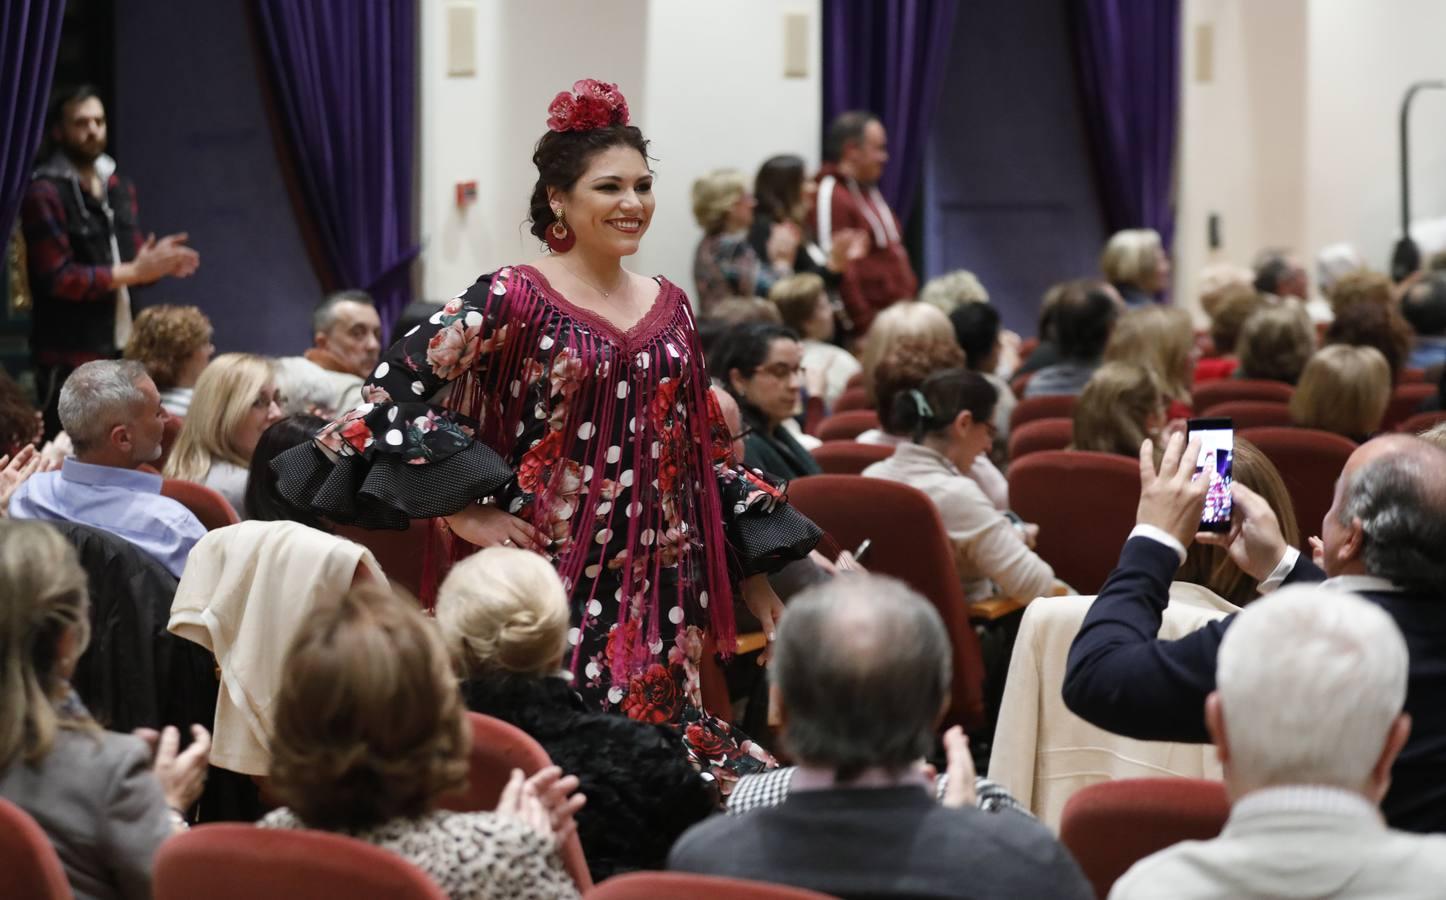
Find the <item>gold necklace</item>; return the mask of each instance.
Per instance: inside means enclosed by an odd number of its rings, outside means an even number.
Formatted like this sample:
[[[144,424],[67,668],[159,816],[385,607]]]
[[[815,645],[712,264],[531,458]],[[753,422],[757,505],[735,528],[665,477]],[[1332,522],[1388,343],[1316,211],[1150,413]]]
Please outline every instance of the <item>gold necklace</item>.
[[[558,258],[558,263],[575,278],[589,287],[606,299],[610,299],[612,292],[600,288],[581,276],[576,272],[562,260]],[[622,277],[625,281],[627,277],[627,272],[621,272]],[[614,290],[618,290],[615,286]]]

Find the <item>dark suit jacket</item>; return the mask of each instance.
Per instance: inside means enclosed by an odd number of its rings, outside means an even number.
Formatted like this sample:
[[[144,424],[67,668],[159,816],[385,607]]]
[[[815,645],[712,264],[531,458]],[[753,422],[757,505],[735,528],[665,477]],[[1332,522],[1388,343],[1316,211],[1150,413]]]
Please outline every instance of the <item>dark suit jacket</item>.
[[[735,816],[719,815],[688,830],[674,846],[668,860],[668,869],[785,884],[857,900],[880,898],[1093,898],[1093,892],[1072,858],[1041,823],[1011,810],[988,814],[976,808],[952,809],[939,806],[921,786],[792,792],[780,806]]]
[[[1213,622],[1175,642],[1156,639],[1178,559],[1173,550],[1149,538],[1137,537],[1126,542],[1119,563],[1102,588],[1071,647],[1063,692],[1064,702],[1076,714],[1101,728],[1136,739],[1207,743],[1203,712],[1205,699],[1214,688],[1218,648],[1234,616]],[[1391,827],[1418,832],[1446,832],[1446,604],[1440,596],[1407,592],[1366,592],[1361,595],[1390,613],[1405,636],[1410,657],[1406,711],[1413,718],[1412,734],[1393,768],[1392,785],[1381,806]],[[1326,575],[1302,555],[1285,583],[1322,582]]]

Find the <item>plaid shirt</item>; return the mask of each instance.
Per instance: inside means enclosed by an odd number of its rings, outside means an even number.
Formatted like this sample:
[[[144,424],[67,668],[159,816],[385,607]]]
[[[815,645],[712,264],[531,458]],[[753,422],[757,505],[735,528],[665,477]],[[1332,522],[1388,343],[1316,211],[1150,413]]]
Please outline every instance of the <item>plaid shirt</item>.
[[[727,799],[726,814],[739,815],[756,810],[780,805],[787,799],[796,767],[791,766],[744,776],[737,781]],[[987,813],[1011,809],[1028,816],[1032,815],[1005,788],[982,777],[975,777],[976,806]],[[948,783],[948,773],[942,773],[935,781],[935,798],[942,798]]]

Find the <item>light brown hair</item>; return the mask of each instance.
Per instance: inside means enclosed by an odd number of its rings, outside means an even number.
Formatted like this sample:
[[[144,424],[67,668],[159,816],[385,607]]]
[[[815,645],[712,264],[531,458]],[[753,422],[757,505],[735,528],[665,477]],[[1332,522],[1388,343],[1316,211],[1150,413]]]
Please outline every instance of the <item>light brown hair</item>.
[[[901,341],[907,338],[928,343],[948,344],[958,349],[953,327],[945,313],[928,304],[910,300],[897,302],[884,309],[876,316],[864,338],[860,356],[864,387],[869,400],[879,401],[875,383],[875,371],[885,354]]]
[[[1158,381],[1147,368],[1133,363],[1116,361],[1104,363],[1091,377],[1078,398],[1074,411],[1072,449],[1118,454],[1137,458],[1141,443],[1150,435],[1147,422],[1152,415],[1157,416],[1162,425],[1166,408],[1166,399]]]
[[[233,435],[268,383],[274,383],[276,370],[269,359],[251,354],[229,353],[217,357],[202,374],[196,385],[186,418],[163,473],[168,477],[197,482],[203,481],[216,461],[224,461],[249,469],[250,459],[235,446]]]
[[[196,306],[180,306],[160,305],[143,309],[136,318],[131,335],[124,349],[123,358],[141,362],[160,392],[174,387],[188,358],[212,340],[213,328],[208,318]]]
[[[445,648],[435,626],[416,608],[386,588],[366,583],[335,600],[320,602],[304,621],[285,655],[281,690],[276,698],[270,779],[276,793],[308,827],[326,830],[361,829],[428,812],[439,795],[466,785],[470,731]]]
[[[1329,431],[1360,440],[1378,431],[1391,397],[1390,368],[1384,355],[1374,348],[1340,344],[1323,347],[1309,359],[1290,402],[1291,419],[1299,426]]]
[[[1286,302],[1265,306],[1247,319],[1242,327],[1236,347],[1240,378],[1273,380],[1295,384],[1314,348],[1313,328],[1303,310],[1296,304]]]
[[[1332,284],[1329,290],[1328,298],[1333,312],[1337,316],[1355,304],[1367,303],[1390,308],[1395,303],[1391,281],[1385,274],[1362,268],[1345,274]]]
[[[1194,339],[1190,315],[1182,308],[1151,305],[1128,311],[1117,320],[1106,347],[1103,360],[1129,362],[1145,367],[1158,379],[1161,389],[1172,399],[1188,402],[1193,374],[1192,352]]]
[[[718,234],[725,229],[729,215],[733,207],[749,190],[749,182],[743,173],[733,169],[718,169],[705,174],[694,181],[692,188],[692,208],[695,219],[707,235]]]
[[[769,292],[768,298],[777,308],[783,325],[803,335],[807,324],[815,314],[819,300],[826,288],[822,278],[814,273],[805,272],[777,281]]]
[[[1229,284],[1217,292],[1210,321],[1210,336],[1218,354],[1234,354],[1241,331],[1246,320],[1265,305],[1265,299],[1249,283],[1241,284]]]

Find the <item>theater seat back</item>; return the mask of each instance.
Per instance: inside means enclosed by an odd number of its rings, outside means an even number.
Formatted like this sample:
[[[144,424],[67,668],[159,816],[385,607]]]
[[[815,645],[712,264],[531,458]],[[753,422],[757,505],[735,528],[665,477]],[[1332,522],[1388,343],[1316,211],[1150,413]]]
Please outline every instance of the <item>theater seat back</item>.
[[[860,475],[867,466],[892,456],[894,448],[886,445],[866,444],[850,440],[827,441],[810,452],[825,474]]]
[[[1308,537],[1320,535],[1323,518],[1333,502],[1335,483],[1346,461],[1357,447],[1356,443],[1340,435],[1315,429],[1270,427],[1244,429],[1237,432],[1238,436],[1250,441],[1271,461],[1279,472],[1294,509],[1300,537],[1299,550],[1309,553]]]
[[[1011,466],[1008,474],[1010,506],[1019,516],[1041,527],[1035,551],[1053,567],[1056,575],[1082,594],[1096,593],[1116,563],[1125,540],[1134,525],[1139,495],[1139,461],[1119,455],[1079,451],[1044,451],[1024,456]]]
[[[0,798],[0,883],[4,888],[4,895],[33,900],[69,900],[73,896],[62,864],[46,833],[35,820],[15,804]]]

